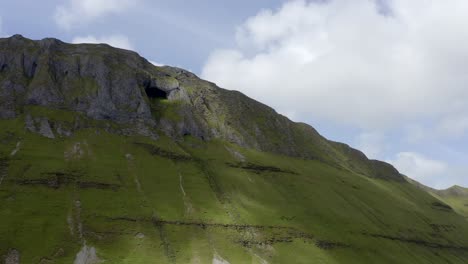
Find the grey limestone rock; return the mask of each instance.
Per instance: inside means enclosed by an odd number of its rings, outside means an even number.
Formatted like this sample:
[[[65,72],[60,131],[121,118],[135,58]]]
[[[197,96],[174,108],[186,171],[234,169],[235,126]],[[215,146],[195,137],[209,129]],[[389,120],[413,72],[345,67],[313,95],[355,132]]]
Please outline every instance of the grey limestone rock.
[[[103,262],[97,257],[96,250],[94,247],[90,247],[85,244],[80,251],[76,256],[74,263],[75,264],[95,264]]]
[[[7,264],[19,264],[20,262],[20,254],[18,250],[16,249],[10,249],[7,254],[4,258],[4,263]]]
[[[27,114],[25,117],[25,126],[26,130],[30,131],[28,132],[36,133],[36,127],[33,119],[30,114]]]
[[[334,166],[370,176],[394,180],[402,180],[401,175],[389,164],[371,161],[366,157],[351,149],[327,140],[309,125],[294,122],[279,114],[275,110],[236,91],[231,91],[220,88],[213,83],[200,79],[194,74],[182,69],[173,67],[156,67],[134,52],[115,48],[101,44],[68,44],[55,39],[46,39],[35,41],[16,35],[10,38],[0,39],[0,118],[13,118],[27,106],[33,105],[82,113],[88,118],[119,124],[130,128],[118,129],[108,124],[101,128],[111,133],[144,135],[156,139],[159,130],[175,139],[180,140],[189,135],[205,140],[216,138],[254,149],[307,159],[316,159]],[[54,128],[58,136],[66,136],[89,125],[76,117],[72,131],[65,130],[53,119],[42,119],[36,123],[26,116],[26,129],[54,139]],[[352,166],[354,162],[358,162],[360,166]]]
[[[49,122],[47,118],[42,118],[37,120],[40,125],[38,133],[43,136],[54,140],[55,136],[53,132]]]
[[[73,134],[70,130],[65,128],[59,123],[56,126],[56,131],[59,136],[65,137],[69,137],[73,135]]]

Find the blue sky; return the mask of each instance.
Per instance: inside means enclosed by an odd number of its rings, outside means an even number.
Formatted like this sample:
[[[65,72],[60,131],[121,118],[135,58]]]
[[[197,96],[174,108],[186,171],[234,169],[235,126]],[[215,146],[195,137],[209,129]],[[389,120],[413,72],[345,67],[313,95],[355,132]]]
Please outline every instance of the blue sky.
[[[91,35],[97,37],[116,35],[124,35],[130,40],[132,48],[148,59],[155,60],[173,65],[179,65],[199,73],[210,52],[219,47],[228,47],[234,43],[235,31],[236,26],[241,24],[243,20],[265,7],[278,7],[282,1],[271,0],[241,1],[210,1],[206,0],[192,1],[173,0],[169,1],[119,1],[97,1],[87,0],[74,2],[102,2],[106,4],[117,6],[117,11],[102,11],[98,17],[90,19],[83,15],[85,22],[74,22],[70,29],[63,28],[54,20],[58,7],[72,7],[74,1],[62,0],[46,0],[42,1],[20,0],[0,0],[0,16],[3,22],[3,35],[19,33],[31,38],[40,39],[47,36],[54,37],[71,42],[77,35],[82,37]]]
[[[185,68],[225,88],[238,90],[273,107],[279,112],[294,120],[309,123],[330,139],[344,142],[362,150],[370,157],[391,162],[402,172],[432,187],[445,188],[455,184],[468,186],[468,107],[466,103],[468,78],[468,27],[468,18],[463,10],[468,10],[468,2],[464,0],[430,1],[422,0],[326,0],[315,1],[297,0],[216,1],[83,0],[46,0],[42,1],[0,0],[0,36],[19,34],[35,39],[55,37],[67,42],[105,42],[115,46],[135,50],[154,63],[171,65]]]

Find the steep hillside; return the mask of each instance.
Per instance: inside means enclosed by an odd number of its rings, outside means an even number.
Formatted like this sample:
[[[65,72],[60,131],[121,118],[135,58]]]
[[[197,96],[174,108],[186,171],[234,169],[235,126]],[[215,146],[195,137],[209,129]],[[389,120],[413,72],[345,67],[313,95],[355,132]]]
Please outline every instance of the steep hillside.
[[[452,187],[445,190],[438,191],[436,194],[444,201],[448,204],[452,206],[454,209],[456,211],[467,218],[468,220],[468,189],[458,186],[452,186]]]
[[[253,100],[238,92],[221,89],[212,83],[199,79],[193,74],[181,69],[169,67],[156,67],[134,52],[112,48],[106,45],[70,45],[55,39],[48,39],[33,41],[18,35],[0,41],[0,117],[13,118],[21,113],[30,114],[25,107],[31,105],[42,106],[53,109],[64,109],[78,112],[91,119],[112,121],[127,126],[113,133],[149,136],[156,138],[163,133],[176,140],[189,135],[205,140],[216,138],[242,146],[268,152],[303,158],[320,160],[337,167],[348,169],[373,177],[391,178],[397,180],[403,180],[398,172],[387,165],[377,161],[369,161],[362,153],[343,144],[328,141],[307,124],[295,123],[278,114],[271,108]],[[59,121],[51,126],[61,127],[62,132],[70,133],[79,128]],[[28,119],[28,124],[36,122]]]
[[[408,181],[416,186],[421,189],[428,192],[437,198],[443,201],[453,208],[456,212],[468,219],[468,189],[460,186],[456,185],[444,190],[439,190],[431,188],[411,179],[406,177]]]
[[[308,125],[293,123],[270,108],[234,91],[224,90],[181,69],[153,66],[135,53],[102,45],[71,45],[52,39],[34,41],[18,36],[0,40],[0,192],[0,255],[6,263],[162,263],[462,263],[468,263],[468,222],[442,201],[409,183],[390,164],[366,159],[364,154],[344,144],[328,141]]]

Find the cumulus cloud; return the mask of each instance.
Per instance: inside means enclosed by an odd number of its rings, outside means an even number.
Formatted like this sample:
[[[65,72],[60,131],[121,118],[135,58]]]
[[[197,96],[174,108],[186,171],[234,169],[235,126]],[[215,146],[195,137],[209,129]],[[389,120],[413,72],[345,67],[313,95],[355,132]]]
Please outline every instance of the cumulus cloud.
[[[113,35],[98,37],[96,37],[92,35],[87,35],[89,36],[77,37],[73,38],[72,43],[78,44],[79,43],[94,43],[98,44],[103,43],[108,44],[114,47],[130,50],[134,49],[133,48],[130,41],[127,36],[121,35]]]
[[[218,50],[212,53],[202,70],[202,76],[226,88],[239,90],[274,107],[283,113],[294,112],[297,119],[308,120],[311,115],[316,120],[322,119],[340,124],[346,124],[370,130],[385,128],[428,117],[438,120],[456,114],[468,117],[468,105],[465,101],[468,95],[468,75],[464,72],[468,67],[468,18],[465,12],[468,8],[468,1],[462,0],[433,1],[417,0],[409,1],[403,0],[381,1],[358,0],[304,1],[288,1],[278,10],[264,10],[247,20],[237,29],[236,48]],[[456,133],[466,130],[464,124]]]
[[[156,66],[163,67],[161,66],[165,66],[165,64],[160,63],[150,60],[149,61],[150,63]]]
[[[84,24],[109,14],[114,14],[121,13],[128,9],[131,6],[135,4],[136,0],[69,0],[67,4],[58,6],[55,11],[54,18],[57,25],[64,29],[69,30],[77,25]]]
[[[422,180],[429,177],[436,175],[440,175],[446,172],[448,167],[446,163],[439,161],[427,158],[421,154],[412,152],[401,152],[396,155],[394,160],[388,161],[393,164],[402,173],[418,180]]]

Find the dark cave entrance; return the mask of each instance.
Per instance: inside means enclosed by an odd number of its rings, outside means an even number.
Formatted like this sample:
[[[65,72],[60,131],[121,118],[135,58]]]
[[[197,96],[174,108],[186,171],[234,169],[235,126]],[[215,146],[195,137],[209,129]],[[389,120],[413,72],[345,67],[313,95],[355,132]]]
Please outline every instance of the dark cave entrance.
[[[162,90],[155,87],[149,87],[145,89],[145,91],[147,95],[150,99],[168,99],[168,93]]]

